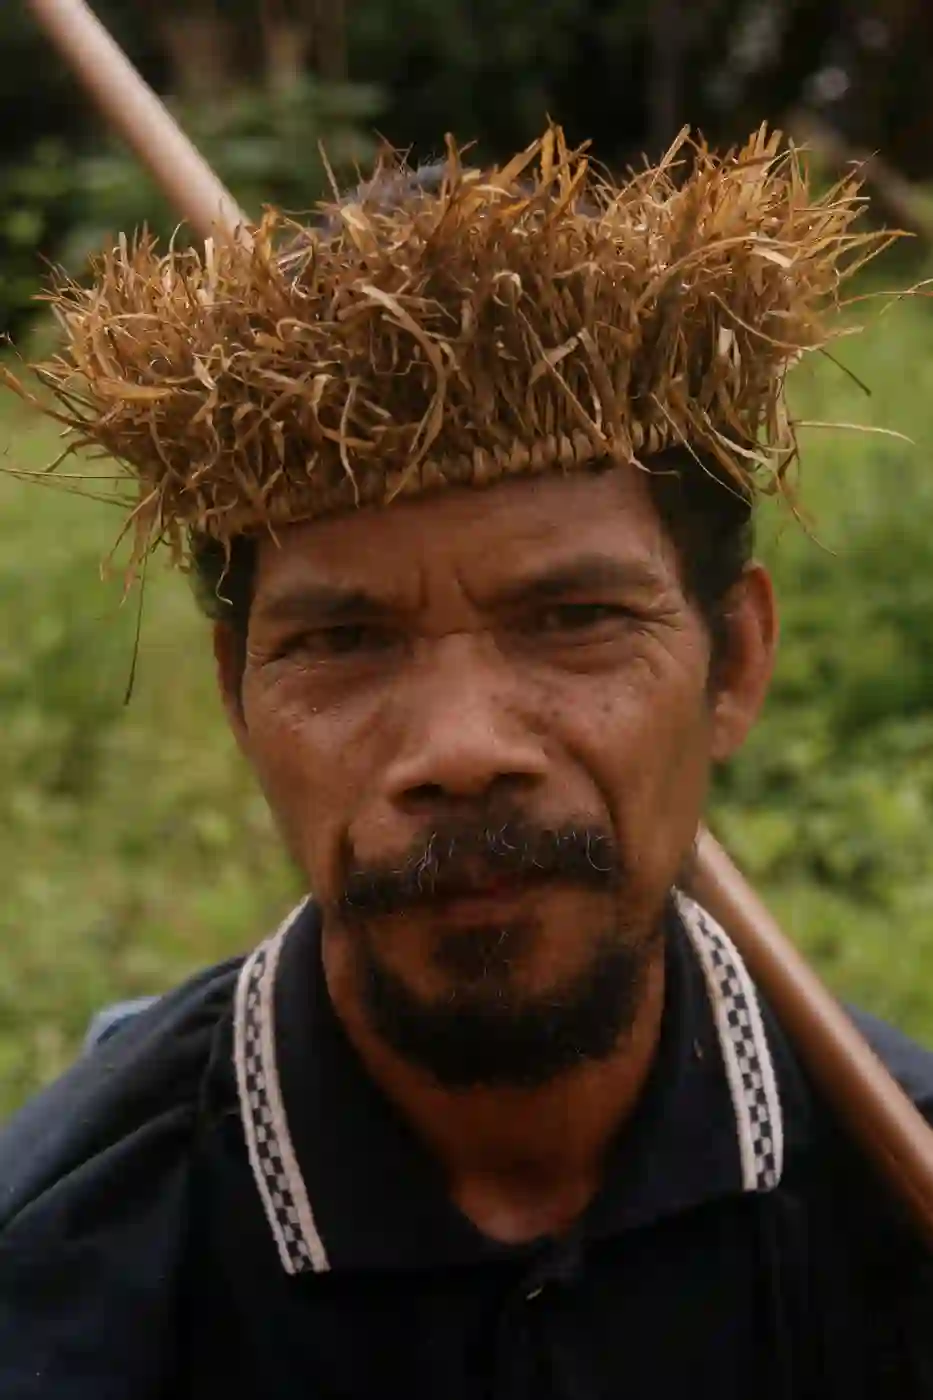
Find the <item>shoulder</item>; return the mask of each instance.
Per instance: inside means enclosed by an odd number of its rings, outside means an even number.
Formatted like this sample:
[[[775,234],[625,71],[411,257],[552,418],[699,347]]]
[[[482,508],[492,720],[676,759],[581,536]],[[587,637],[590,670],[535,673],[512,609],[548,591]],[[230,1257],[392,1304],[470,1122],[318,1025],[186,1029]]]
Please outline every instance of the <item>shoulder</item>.
[[[857,1222],[867,1232],[866,1277],[870,1295],[870,1326],[877,1329],[877,1350],[888,1370],[888,1393],[906,1397],[933,1395],[933,1339],[929,1324],[933,1309],[933,1256],[903,1207],[888,1191],[877,1191],[877,1176],[865,1168],[860,1175],[861,1186],[856,1188]],[[933,1053],[886,1022],[850,1007],[849,1014],[869,1044],[921,1113],[933,1126]]]
[[[850,1007],[849,1014],[862,1034],[892,1075],[927,1118],[933,1123],[933,1052],[880,1019]]]
[[[790,1143],[789,1178],[790,1188],[808,1198],[837,1234],[836,1245],[888,1279],[898,1275],[905,1286],[922,1283],[925,1298],[931,1298],[930,1257],[903,1203],[885,1180],[812,1078],[779,1027],[773,1027],[772,1046],[778,1047],[779,1076],[790,1114],[784,1119]],[[929,1123],[933,1126],[933,1053],[891,1025],[850,1005],[846,1013],[884,1066]]]
[[[26,1106],[0,1134],[0,1394],[23,1400],[149,1400],[174,1392],[177,1299],[183,1267],[191,1166],[201,1091],[233,1002],[239,964],[229,963],[207,971],[147,1009],[82,1058],[60,1080]]]
[[[880,1209],[885,1193],[877,1192],[877,1180],[851,1135],[811,1073],[783,1025],[767,1002],[761,1003],[783,1106],[783,1128],[790,1162],[809,1174],[812,1167],[825,1167],[834,1178],[841,1169],[857,1183],[861,1182]],[[933,1052],[888,1023],[851,1005],[845,1006],[846,1014],[874,1053],[926,1119],[933,1125]]]
[[[112,1158],[122,1144],[137,1155],[149,1148],[158,1152],[158,1142],[183,1136],[195,1118],[199,1084],[208,1064],[216,1026],[231,1007],[240,959],[207,970],[151,1005],[90,1052],[81,1057],[67,1073],[32,1100],[0,1131],[0,1232],[4,1232],[24,1210],[63,1179],[87,1170],[96,1159]]]

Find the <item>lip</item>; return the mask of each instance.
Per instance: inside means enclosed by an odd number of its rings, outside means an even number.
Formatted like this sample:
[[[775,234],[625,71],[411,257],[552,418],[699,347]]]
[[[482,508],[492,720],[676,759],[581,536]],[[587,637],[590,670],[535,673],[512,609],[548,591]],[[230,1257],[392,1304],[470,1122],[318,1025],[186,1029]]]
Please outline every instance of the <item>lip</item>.
[[[494,916],[508,912],[535,894],[535,887],[528,881],[500,881],[477,887],[464,894],[439,898],[432,906],[432,912],[446,922],[455,923],[486,922]]]

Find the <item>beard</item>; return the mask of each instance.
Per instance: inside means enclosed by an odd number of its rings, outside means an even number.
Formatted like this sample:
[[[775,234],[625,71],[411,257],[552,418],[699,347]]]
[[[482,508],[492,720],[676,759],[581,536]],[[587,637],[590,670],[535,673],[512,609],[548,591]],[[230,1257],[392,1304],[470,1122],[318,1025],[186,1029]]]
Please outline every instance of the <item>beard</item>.
[[[648,969],[658,942],[659,919],[637,928],[624,917],[626,872],[616,841],[605,828],[585,823],[548,827],[514,818],[506,821],[449,823],[413,845],[401,860],[360,866],[347,859],[343,895],[331,908],[337,922],[351,938],[357,983],[368,1024],[387,1046],[447,1089],[539,1087],[583,1064],[608,1059],[635,1023]],[[433,971],[442,975],[445,993],[429,997],[414,989],[385,956],[380,932],[389,924],[404,938],[404,918],[436,909],[439,924],[443,923],[442,901],[466,897],[493,881],[514,880],[541,891],[547,886],[601,895],[603,925],[592,931],[568,927],[567,939],[587,939],[584,959],[574,971],[539,992],[522,991],[516,984],[516,967],[542,936],[541,918],[515,918],[507,924],[442,929],[431,952]]]

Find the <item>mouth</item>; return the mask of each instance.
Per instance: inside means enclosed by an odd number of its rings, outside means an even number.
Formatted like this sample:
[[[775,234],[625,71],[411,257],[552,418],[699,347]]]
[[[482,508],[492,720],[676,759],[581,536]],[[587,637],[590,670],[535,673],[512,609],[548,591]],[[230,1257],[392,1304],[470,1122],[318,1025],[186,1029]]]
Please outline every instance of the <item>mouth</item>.
[[[425,906],[427,913],[449,925],[484,925],[506,919],[553,884],[552,880],[502,877],[478,882],[460,890],[438,895]]]

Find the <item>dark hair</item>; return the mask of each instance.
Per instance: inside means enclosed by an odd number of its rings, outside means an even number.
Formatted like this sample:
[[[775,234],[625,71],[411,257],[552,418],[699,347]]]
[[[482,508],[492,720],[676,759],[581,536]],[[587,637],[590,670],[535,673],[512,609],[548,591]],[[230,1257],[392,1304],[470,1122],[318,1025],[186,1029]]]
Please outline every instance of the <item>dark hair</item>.
[[[726,477],[716,463],[700,463],[685,448],[674,448],[649,461],[650,487],[656,508],[679,554],[684,591],[698,606],[711,632],[714,660],[722,655],[727,641],[727,620],[722,605],[750,558],[753,545],[752,503],[747,493]],[[229,623],[241,645],[243,664],[254,578],[256,541],[247,535],[235,538],[228,548],[205,536],[190,537],[196,594],[202,609],[212,619]],[[346,200],[376,200],[388,208],[413,195],[437,193],[447,170],[444,162],[435,162],[411,172],[383,172],[346,196]]]
[[[649,486],[656,509],[678,555],[681,580],[686,596],[697,605],[710,633],[712,648],[712,681],[729,647],[728,596],[753,556],[755,538],[753,504],[750,493],[731,478],[727,478],[719,465],[695,459],[685,448],[675,448],[649,464]]]

